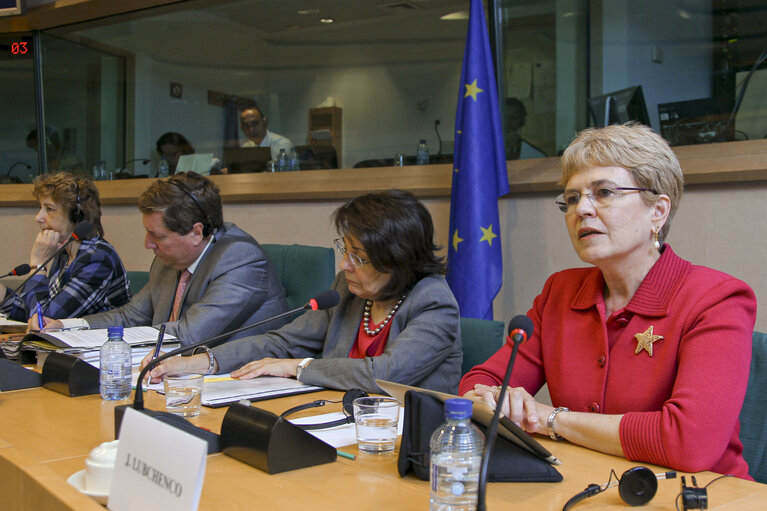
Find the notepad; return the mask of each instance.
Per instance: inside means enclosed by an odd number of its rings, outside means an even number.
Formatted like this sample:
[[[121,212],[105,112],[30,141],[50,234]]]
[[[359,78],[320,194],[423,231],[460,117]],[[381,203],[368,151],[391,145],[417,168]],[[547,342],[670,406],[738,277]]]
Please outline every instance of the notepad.
[[[206,376],[202,394],[202,405],[209,407],[218,407],[227,405],[244,399],[254,401],[326,390],[324,387],[304,384],[292,378],[265,376],[244,380],[233,379],[227,374]]]
[[[22,343],[26,344],[41,340],[46,341],[58,348],[99,348],[107,341],[107,329],[95,329],[91,330],[74,330],[54,332],[36,332],[28,334],[22,339]],[[148,326],[124,328],[124,339],[130,346],[155,344],[159,333],[158,329]],[[164,339],[170,341],[178,339],[166,332]]]

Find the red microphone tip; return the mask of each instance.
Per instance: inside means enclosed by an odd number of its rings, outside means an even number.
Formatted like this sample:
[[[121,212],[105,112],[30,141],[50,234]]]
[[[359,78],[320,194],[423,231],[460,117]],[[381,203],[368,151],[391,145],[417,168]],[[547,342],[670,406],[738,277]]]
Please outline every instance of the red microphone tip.
[[[317,302],[316,299],[313,298],[309,300],[309,303],[311,310],[315,311],[318,310],[319,307]]]
[[[515,328],[517,329],[514,329],[509,332],[509,336],[506,338],[509,340],[513,339],[515,335],[520,335],[521,337],[521,342],[525,342],[528,338],[527,333],[524,329],[520,328]]]

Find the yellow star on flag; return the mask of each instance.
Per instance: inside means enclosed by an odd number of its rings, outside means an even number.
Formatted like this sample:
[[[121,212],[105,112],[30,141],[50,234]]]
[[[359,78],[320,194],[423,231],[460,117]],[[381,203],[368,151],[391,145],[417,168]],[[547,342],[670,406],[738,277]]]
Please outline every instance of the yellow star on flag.
[[[476,103],[477,97],[476,99],[477,94],[484,91],[477,86],[477,78],[470,84],[465,84],[466,90],[465,97],[471,96]]]
[[[454,250],[455,251],[457,251],[458,247],[458,243],[465,241],[458,236],[457,228],[454,233],[452,242]]]
[[[493,227],[491,223],[490,225],[487,229],[481,226],[480,227],[483,233],[483,234],[482,238],[478,241],[482,242],[483,241],[487,241],[490,246],[492,246],[492,240],[498,236],[491,231]]]
[[[662,335],[653,335],[653,327],[652,325],[644,332],[635,334],[634,336],[637,341],[637,346],[635,350],[635,354],[639,354],[643,349],[647,351],[650,356],[653,356],[653,343],[664,338]]]
[[[460,171],[459,170],[456,166],[454,169],[454,173],[455,171],[456,173]]]

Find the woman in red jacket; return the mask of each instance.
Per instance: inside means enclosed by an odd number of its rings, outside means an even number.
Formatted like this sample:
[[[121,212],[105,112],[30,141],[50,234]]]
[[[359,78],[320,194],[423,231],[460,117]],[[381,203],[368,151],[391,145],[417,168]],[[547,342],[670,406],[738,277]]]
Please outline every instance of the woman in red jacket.
[[[562,156],[564,192],[555,202],[563,213],[572,244],[580,258],[593,267],[566,270],[550,276],[528,314],[536,326],[533,336],[520,348],[503,411],[527,431],[543,434],[611,454],[689,472],[708,470],[748,478],[748,467],[742,456],[738,418],[746,391],[751,353],[751,339],[756,313],[756,298],[748,285],[726,274],[682,260],[664,241],[683,192],[683,175],[677,159],[667,143],[649,128],[632,123],[582,131]],[[462,380],[459,393],[494,404],[512,350],[506,345],[483,364],[472,369]],[[532,396],[547,382],[553,407],[536,401]]]

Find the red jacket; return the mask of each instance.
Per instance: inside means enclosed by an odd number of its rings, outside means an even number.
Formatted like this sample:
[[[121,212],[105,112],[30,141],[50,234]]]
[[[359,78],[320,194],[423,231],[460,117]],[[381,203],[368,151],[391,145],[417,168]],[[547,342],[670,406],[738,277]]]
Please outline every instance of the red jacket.
[[[527,315],[534,321],[535,333],[519,350],[511,380],[513,386],[522,386],[533,395],[547,382],[554,406],[565,406],[574,411],[624,415],[620,425],[620,440],[626,458],[690,472],[708,470],[750,479],[739,436],[739,416],[747,386],[757,299],[748,285],[724,273],[690,263],[678,257],[667,244],[628,305],[604,321],[604,280],[598,268],[570,269],[551,275]],[[512,349],[507,344],[484,363],[474,368],[462,378],[459,391],[461,395],[480,383],[495,385],[501,384]],[[635,353],[638,343],[634,335],[649,330],[664,338],[652,343],[652,356],[645,350]]]

